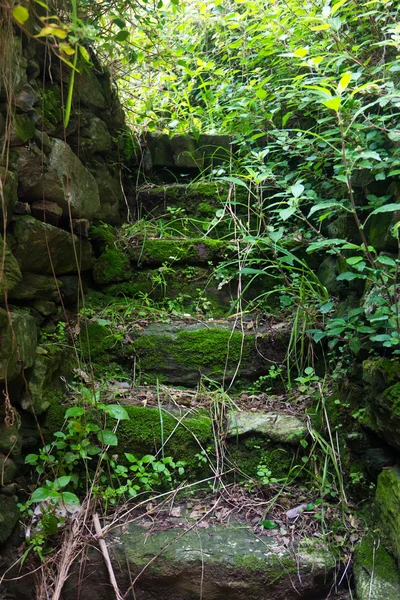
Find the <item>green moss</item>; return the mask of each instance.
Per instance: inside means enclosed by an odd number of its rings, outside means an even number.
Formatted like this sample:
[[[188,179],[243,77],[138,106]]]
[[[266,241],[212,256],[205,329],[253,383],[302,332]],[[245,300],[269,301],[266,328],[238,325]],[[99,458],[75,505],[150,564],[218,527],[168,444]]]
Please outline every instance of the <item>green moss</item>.
[[[162,410],[161,414],[158,409],[138,406],[125,406],[131,420],[121,422],[117,431],[119,445],[115,452],[121,454],[128,452],[141,455],[152,454],[160,449],[163,441],[167,441],[164,447],[164,454],[172,456],[177,460],[185,460],[190,468],[186,470],[188,476],[197,469],[198,462],[194,455],[202,451],[200,445],[205,448],[212,441],[212,426],[211,419],[206,416],[189,416],[182,418],[181,414],[175,418]]]
[[[399,580],[399,574],[395,560],[392,555],[388,552],[379,540],[374,541],[374,536],[370,533],[365,537],[357,547],[355,553],[355,562],[360,565],[370,574],[374,573],[376,577],[392,584],[397,584]]]
[[[91,358],[94,359],[108,362],[110,358],[109,355],[111,350],[115,344],[115,338],[109,328],[96,322],[90,322],[82,326],[80,336],[80,340],[82,356],[87,359]]]
[[[262,573],[267,577],[268,585],[272,585],[284,576],[289,574],[298,572],[298,566],[295,560],[289,557],[278,557],[271,554],[268,558],[268,561],[262,561],[258,558],[250,555],[238,556],[235,559],[236,566],[247,571],[258,572]]]
[[[389,405],[392,413],[396,414],[396,415],[400,416],[400,382],[391,386],[385,390],[383,394],[385,399]]]
[[[59,86],[54,85],[51,89],[45,89],[41,91],[43,105],[40,106],[40,115],[43,111],[44,118],[46,122],[51,124],[56,125],[62,121],[63,117],[62,104],[61,91]]]
[[[91,226],[89,234],[89,238],[91,242],[97,256],[104,252],[107,248],[112,248],[116,240],[116,234],[114,228],[107,224],[103,223],[99,223]]]
[[[33,120],[26,114],[16,115],[14,117],[13,125],[16,133],[19,139],[24,143],[28,141],[28,140],[32,138],[35,132],[35,125]]]
[[[218,240],[207,238],[184,238],[180,239],[146,239],[141,246],[130,250],[131,259],[139,264],[161,264],[175,262],[183,262],[191,264],[207,263],[228,256],[227,245],[226,241]]]
[[[384,358],[375,358],[373,359],[365,360],[363,363],[363,380],[370,385],[373,389],[382,391],[384,389],[391,383],[400,378],[400,369],[397,360],[393,359],[392,360]]]
[[[243,341],[242,335],[239,331],[233,333],[229,330],[215,329],[203,329],[192,331],[180,331],[174,338],[167,335],[146,335],[136,338],[133,349],[140,360],[142,370],[146,372],[156,369],[162,374],[163,369],[174,366],[188,368],[196,372],[200,369],[206,369],[209,375],[213,376],[222,374],[226,368],[233,368],[241,361],[246,361],[254,345],[254,339],[250,336]],[[229,356],[228,364],[226,364],[228,352]]]
[[[280,479],[285,479],[289,474],[295,462],[295,450],[289,446],[285,447],[275,445],[265,439],[265,436],[255,436],[242,439],[237,442],[232,440],[228,442],[227,447],[230,457],[241,473],[249,477],[257,479],[257,467],[261,464],[265,465],[271,472],[271,476]]]
[[[66,407],[62,405],[57,401],[53,401],[45,414],[43,420],[41,424],[41,430],[42,430],[45,442],[50,442],[53,438],[53,434],[57,431],[61,430],[65,419],[64,418],[66,410]]]
[[[131,274],[130,269],[130,265],[128,257],[120,251],[109,247],[96,261],[93,270],[93,277],[97,284],[105,284],[113,282],[128,280]]]

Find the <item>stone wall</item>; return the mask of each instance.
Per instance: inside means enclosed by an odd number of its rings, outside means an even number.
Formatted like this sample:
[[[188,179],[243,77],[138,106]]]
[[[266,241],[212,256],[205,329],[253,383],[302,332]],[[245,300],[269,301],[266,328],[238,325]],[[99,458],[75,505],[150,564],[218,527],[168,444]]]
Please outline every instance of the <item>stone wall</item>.
[[[99,220],[114,225],[120,223],[123,200],[119,167],[120,162],[118,140],[125,125],[124,114],[108,74],[101,69],[93,56],[93,67],[76,75],[71,117],[66,131],[63,124],[63,101],[66,97],[70,70],[40,43],[8,28],[0,31],[0,197],[0,216],[2,223],[0,239],[0,544],[6,541],[19,517],[15,498],[23,482],[23,456],[41,443],[36,421],[66,389],[61,377],[71,374],[71,349],[64,347],[60,335],[57,343],[57,323],[66,321],[76,309],[81,280],[90,276],[95,257],[89,238],[91,224]],[[52,342],[46,341],[53,334]]]

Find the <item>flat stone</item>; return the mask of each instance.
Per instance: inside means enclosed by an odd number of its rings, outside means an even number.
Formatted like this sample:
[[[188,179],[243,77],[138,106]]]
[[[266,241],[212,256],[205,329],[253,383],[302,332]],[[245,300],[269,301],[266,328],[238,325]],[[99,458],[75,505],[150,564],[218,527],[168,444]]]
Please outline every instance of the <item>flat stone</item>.
[[[118,172],[112,172],[106,162],[98,158],[89,168],[92,174],[95,178],[98,186],[100,205],[95,215],[95,219],[113,225],[120,223],[120,211],[124,201],[120,178]]]
[[[92,250],[90,242],[86,240],[80,240],[68,232],[33,218],[32,216],[17,217],[13,227],[13,232],[16,242],[14,254],[19,263],[22,270],[40,274],[52,274],[53,270],[58,274],[63,274],[77,272],[80,267],[81,272],[92,268],[93,260]]]
[[[57,226],[62,215],[63,215],[63,209],[54,202],[43,200],[37,200],[32,203],[31,208],[31,213],[33,217],[51,225]]]
[[[296,445],[298,444],[300,439],[304,437],[307,433],[307,428],[301,420],[295,416],[283,413],[264,412],[232,412],[228,415],[227,430],[228,437],[232,437],[249,433],[259,433],[265,435],[274,442],[286,443]]]
[[[179,238],[173,239],[147,238],[144,240],[139,240],[136,246],[131,247],[128,251],[131,260],[139,266],[146,266],[161,265],[172,262],[177,263],[183,263],[193,265],[203,265],[212,262],[218,262],[232,255],[233,249],[226,240],[219,240],[200,238]]]
[[[89,220],[85,219],[72,219],[72,229],[75,234],[79,237],[87,239],[89,236],[90,223]]]
[[[30,190],[31,197],[39,200],[44,199],[55,202],[63,209],[63,215],[68,217],[70,212],[73,218],[84,218],[91,219],[100,208],[100,203],[98,187],[95,179],[73,152],[70,147],[61,140],[52,139],[52,146],[48,161],[47,168],[39,183]]]
[[[335,561],[328,551],[315,549],[315,543],[305,540],[293,554],[272,538],[264,535],[262,539],[247,531],[246,527],[238,523],[228,525],[201,527],[186,532],[182,526],[162,531],[149,531],[149,523],[129,524],[123,529],[115,529],[111,536],[105,536],[114,567],[119,564],[116,574],[121,590],[129,589],[129,574],[133,579],[144,569],[134,588],[141,600],[158,598],[180,600],[193,600],[199,598],[200,589],[202,600],[216,600],[224,598],[231,600],[291,600],[308,597],[317,600],[325,599],[332,581]],[[110,586],[103,568],[95,568],[102,560],[98,553],[93,555],[90,562],[91,568],[84,574],[83,585],[92,595],[102,599],[111,598],[113,594],[106,595],[105,586]],[[78,569],[65,584],[65,600],[71,600],[76,597],[75,581]]]
[[[244,337],[240,330],[232,330],[232,324],[228,321],[208,321],[203,323],[194,323],[176,322],[169,324],[158,323],[150,325],[140,331],[133,329],[129,335],[133,343],[124,345],[121,351],[123,358],[135,362],[144,374],[155,379],[159,376],[167,383],[182,385],[196,385],[203,375],[217,381],[229,383],[236,372],[237,379],[251,381],[268,372],[271,360],[278,363],[284,360],[289,333],[277,325],[264,327],[257,331],[245,329]]]
[[[18,193],[19,199],[32,201],[30,190],[37,185],[38,185],[42,178],[43,169],[46,168],[47,162],[47,158],[46,157],[38,145],[32,143],[27,146],[22,146],[15,149],[17,156]]]
[[[61,280],[57,279],[55,280],[53,276],[47,275],[41,275],[36,273],[24,272],[22,278],[12,290],[9,295],[11,300],[59,300],[59,290],[63,290],[63,284]]]
[[[170,142],[176,167],[194,169],[202,169],[204,165],[203,154],[198,148],[197,142],[193,136],[189,135],[177,135],[170,138]]]

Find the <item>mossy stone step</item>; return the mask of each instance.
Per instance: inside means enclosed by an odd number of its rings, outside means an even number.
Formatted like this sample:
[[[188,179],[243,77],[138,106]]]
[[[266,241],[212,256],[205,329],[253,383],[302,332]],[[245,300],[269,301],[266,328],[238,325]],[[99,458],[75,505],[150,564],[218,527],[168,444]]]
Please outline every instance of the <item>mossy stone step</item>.
[[[140,215],[145,216],[146,214],[157,215],[165,215],[168,208],[179,208],[184,210],[186,215],[192,217],[196,217],[201,219],[214,217],[217,210],[223,206],[229,198],[237,203],[236,206],[243,206],[243,212],[246,212],[248,193],[244,188],[237,188],[234,195],[230,194],[229,184],[224,182],[200,182],[188,184],[173,184],[161,186],[150,186],[141,188],[137,192],[137,203],[140,208]]]
[[[178,238],[172,239],[155,238],[139,241],[137,246],[132,247],[127,250],[128,255],[133,263],[139,266],[145,265],[156,266],[160,266],[166,263],[172,264],[202,265],[210,263],[215,263],[230,257],[233,252],[233,246],[227,241],[208,238]]]
[[[272,362],[279,363],[283,362],[286,353],[289,337],[289,331],[283,323],[266,324],[262,327],[249,329],[244,325],[243,332],[235,327],[234,321],[211,321],[196,323],[179,321],[168,324],[152,324],[142,330],[132,329],[129,335],[133,343],[124,346],[122,353],[126,358],[137,362],[144,380],[151,384],[157,379],[162,382],[188,386],[197,384],[202,376],[221,382],[229,383],[235,375],[238,385],[241,381],[245,384],[268,372]]]
[[[232,521],[228,524],[212,525],[188,529],[197,521],[184,513],[180,518],[168,518],[169,522],[175,521],[176,525],[158,530],[150,520],[143,519],[115,529],[106,539],[113,565],[121,566],[115,573],[121,590],[129,589],[129,578],[134,579],[143,571],[134,588],[141,600],[151,600],[158,598],[180,600],[191,600],[201,597],[205,600],[227,599],[232,600],[293,600],[301,598],[325,599],[333,582],[335,560],[328,550],[318,549],[315,541],[305,539],[297,545],[295,553],[284,547],[275,537],[253,535],[246,523]],[[90,558],[90,567],[83,575],[80,589],[82,597],[112,598],[104,595],[104,590],[110,587],[103,559],[97,551]],[[71,600],[76,597],[76,582],[79,576],[79,565],[76,566],[73,573],[64,586],[66,600]]]

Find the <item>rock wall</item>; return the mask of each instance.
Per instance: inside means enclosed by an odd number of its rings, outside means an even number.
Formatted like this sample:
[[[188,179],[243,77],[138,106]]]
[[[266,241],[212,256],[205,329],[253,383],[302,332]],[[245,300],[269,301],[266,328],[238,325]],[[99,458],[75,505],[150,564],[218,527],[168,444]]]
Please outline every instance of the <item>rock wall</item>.
[[[94,254],[89,237],[91,224],[99,220],[114,225],[120,222],[123,202],[118,141],[125,126],[124,114],[108,74],[102,70],[93,55],[93,67],[76,75],[71,117],[66,131],[63,122],[63,101],[67,96],[69,69],[48,52],[47,46],[5,26],[0,32],[0,218],[2,223],[0,239],[0,544],[6,541],[19,517],[16,499],[23,467],[23,456],[41,442],[36,420],[65,389],[60,376],[71,374],[72,349],[64,347],[59,322],[66,322],[76,309],[82,279],[89,277],[94,263]]]

